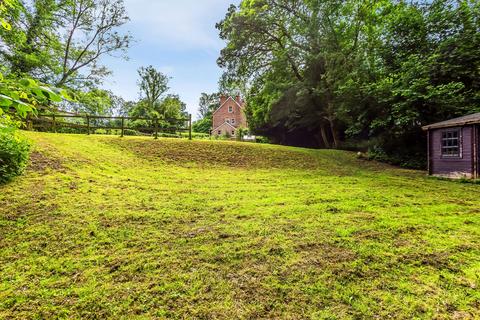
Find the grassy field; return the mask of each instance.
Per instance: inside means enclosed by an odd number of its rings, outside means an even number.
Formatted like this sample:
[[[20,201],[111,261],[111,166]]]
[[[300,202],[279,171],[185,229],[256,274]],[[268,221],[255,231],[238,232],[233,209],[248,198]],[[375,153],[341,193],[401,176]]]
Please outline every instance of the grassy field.
[[[27,133],[36,146],[27,174],[0,189],[0,319],[50,319],[54,318],[115,319],[251,319],[255,318],[310,319],[480,319],[480,185],[438,180],[426,177],[423,172],[403,170],[357,159],[353,153],[227,142],[85,136]]]

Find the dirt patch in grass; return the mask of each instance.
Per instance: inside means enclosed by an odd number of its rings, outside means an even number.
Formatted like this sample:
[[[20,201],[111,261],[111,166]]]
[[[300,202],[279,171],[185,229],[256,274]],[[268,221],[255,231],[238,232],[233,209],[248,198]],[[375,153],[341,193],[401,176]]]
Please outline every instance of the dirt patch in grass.
[[[427,266],[432,267],[436,269],[441,270],[445,269],[455,273],[459,271],[458,267],[450,258],[452,254],[449,252],[442,252],[422,253],[414,252],[416,253],[407,254],[400,256],[398,262],[405,264],[413,265],[418,266]]]
[[[345,262],[350,262],[356,259],[356,254],[348,248],[345,248],[331,244],[325,243],[307,243],[296,246],[296,250],[302,257],[300,265],[307,266],[311,266],[324,267],[328,265],[339,265]]]
[[[61,171],[65,170],[60,159],[50,156],[38,151],[35,151],[30,154],[30,159],[29,164],[27,169],[30,171],[39,172],[44,172],[49,169],[54,170]]]
[[[201,166],[228,166],[240,168],[246,168],[253,167],[262,169],[275,168],[284,168],[315,169],[320,168],[320,164],[317,158],[307,152],[295,151],[286,149],[272,148],[250,144],[229,142],[207,143],[200,141],[191,141],[187,142],[180,140],[168,140],[164,139],[156,141],[114,140],[111,141],[124,149],[149,160],[157,160],[172,164],[185,166],[192,163]]]

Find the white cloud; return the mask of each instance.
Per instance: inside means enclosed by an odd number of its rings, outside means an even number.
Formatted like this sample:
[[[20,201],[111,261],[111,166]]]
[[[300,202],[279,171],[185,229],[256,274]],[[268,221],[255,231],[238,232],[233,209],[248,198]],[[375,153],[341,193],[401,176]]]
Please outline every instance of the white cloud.
[[[217,20],[219,15],[225,14],[231,1],[224,0],[126,0],[126,4],[127,10],[131,18],[130,26],[133,30],[135,36],[141,35],[140,41],[145,42],[167,45],[175,49],[190,49],[195,48],[200,49],[217,50],[223,46],[218,37],[213,21]]]

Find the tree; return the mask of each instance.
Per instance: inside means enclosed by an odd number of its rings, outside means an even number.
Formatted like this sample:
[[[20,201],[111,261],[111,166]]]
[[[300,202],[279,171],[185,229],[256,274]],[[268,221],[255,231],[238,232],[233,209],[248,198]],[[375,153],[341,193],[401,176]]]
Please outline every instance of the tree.
[[[199,103],[198,116],[200,119],[192,124],[193,130],[200,133],[210,133],[213,123],[213,112],[219,107],[218,102],[219,104],[220,94],[216,93],[209,94],[205,93],[201,93],[201,97],[199,99]]]
[[[129,45],[131,39],[131,35],[119,33],[118,29],[128,21],[123,1],[109,0],[25,0],[10,13],[13,28],[13,32],[1,35],[5,45],[0,48],[0,58],[5,61],[12,73],[22,76],[27,75],[44,82],[59,87],[67,87],[75,89],[94,87],[104,77],[110,73],[104,66],[99,64],[100,59],[106,55],[124,54]]]
[[[273,141],[288,144],[339,148],[346,144],[352,145],[364,139],[372,150],[380,151],[396,163],[412,163],[407,159],[422,158],[426,148],[421,139],[421,125],[478,110],[479,100],[479,27],[480,7],[476,1],[436,0],[422,3],[390,0],[343,1],[333,0],[243,0],[238,7],[231,6],[225,17],[217,26],[221,36],[227,43],[217,62],[225,71],[221,81],[228,84],[241,83],[246,90],[247,106],[246,111],[249,124],[255,133],[269,136]]]
[[[161,72],[156,70],[152,65],[147,67],[142,67],[138,70],[138,74],[140,77],[138,84],[140,91],[140,96],[142,100],[142,108],[145,109],[143,113],[149,113],[153,112],[158,105],[161,97],[169,90],[168,84],[169,78]]]
[[[211,116],[211,113],[215,111],[216,108],[218,108],[218,103],[220,98],[220,94],[218,93],[206,94],[208,93],[201,93],[201,97],[199,99],[199,105],[198,116],[202,119]]]
[[[158,108],[155,108],[158,114],[162,116],[167,119],[179,119],[186,118],[188,115],[186,111],[186,104],[182,101],[178,95],[173,94],[169,94],[158,104]]]
[[[24,118],[28,114],[36,111],[36,107],[51,102],[59,102],[65,99],[71,99],[65,90],[61,90],[56,88],[51,88],[30,78],[17,78],[10,75],[6,77],[0,72],[0,119],[6,121],[10,126],[9,115],[5,115],[5,112],[15,110],[15,116]],[[8,0],[0,3],[0,21],[2,26],[0,29],[6,32],[1,35],[8,35],[15,31],[8,19],[11,18],[11,13],[18,9],[19,3],[14,0]]]
[[[96,81],[109,73],[104,67],[98,64],[99,59],[105,55],[111,55],[118,52],[125,52],[129,45],[131,39],[131,35],[122,35],[116,30],[126,23],[129,19],[126,12],[123,0],[75,0],[68,1],[61,7],[60,14],[65,32],[66,42],[62,43],[61,50],[62,66],[60,74],[55,84],[59,86],[74,82],[83,82]],[[86,73],[80,73],[82,69],[87,69]]]
[[[210,133],[212,129],[212,119],[208,117],[206,118],[200,119],[196,121],[192,124],[192,128],[194,132],[201,133],[210,134]]]

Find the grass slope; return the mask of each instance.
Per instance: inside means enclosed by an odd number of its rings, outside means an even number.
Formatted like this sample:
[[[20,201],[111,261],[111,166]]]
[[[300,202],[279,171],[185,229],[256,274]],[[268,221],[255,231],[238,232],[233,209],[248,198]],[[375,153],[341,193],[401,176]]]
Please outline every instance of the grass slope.
[[[357,160],[351,153],[223,142],[147,139],[29,133],[36,146],[29,171],[15,182],[0,188],[0,319],[83,318],[147,319],[151,318],[246,319],[254,318],[315,319],[403,318],[470,319],[480,318],[480,186],[426,178],[422,172],[409,171]]]

